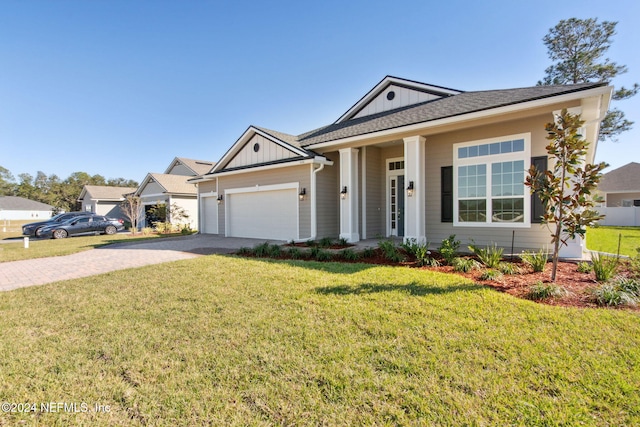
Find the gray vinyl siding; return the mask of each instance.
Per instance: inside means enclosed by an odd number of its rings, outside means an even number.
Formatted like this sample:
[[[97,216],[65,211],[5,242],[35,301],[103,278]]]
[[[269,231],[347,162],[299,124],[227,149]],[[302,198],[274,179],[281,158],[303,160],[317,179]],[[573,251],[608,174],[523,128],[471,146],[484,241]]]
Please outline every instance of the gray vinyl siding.
[[[217,187],[216,186],[216,182],[217,181],[213,180],[212,181],[208,181],[199,183],[198,186],[198,192],[199,194],[203,193],[216,192]]]
[[[374,147],[368,147],[366,151],[366,213],[367,217],[366,224],[366,235],[368,239],[384,236],[386,232],[385,223],[386,214],[385,213],[385,167],[380,148]]]
[[[606,207],[621,207],[623,203],[623,200],[636,200],[640,199],[640,191],[635,193],[607,193],[606,198]]]
[[[154,182],[148,182],[147,184],[141,193],[140,192],[141,196],[161,194],[165,192],[164,188],[161,187],[158,183]]]
[[[218,194],[224,194],[225,190],[250,187],[280,184],[298,182],[300,189],[306,188],[309,195],[310,189],[310,165],[300,165],[298,166],[291,166],[261,171],[248,171],[241,173],[218,177]],[[310,236],[311,228],[311,205],[309,197],[306,197],[304,201],[299,201],[299,237],[304,238]],[[220,206],[218,213],[218,226],[219,234],[224,235],[226,231],[225,228],[225,201]],[[258,211],[255,215],[259,215]]]
[[[441,185],[440,167],[453,165],[453,144],[456,143],[527,132],[531,133],[531,157],[545,155],[547,142],[544,128],[546,123],[550,121],[552,115],[546,114],[529,119],[505,122],[498,125],[490,125],[428,137],[426,141],[426,186],[427,192],[425,200],[426,222],[426,235],[428,241],[432,243],[432,247],[437,248],[442,240],[453,234],[462,242],[461,249],[466,250],[467,245],[473,239],[475,243],[482,246],[494,243],[509,250],[511,246],[513,229],[515,232],[514,247],[518,251],[525,249],[536,249],[543,248],[549,245],[550,238],[548,230],[540,224],[531,224],[531,228],[461,227],[454,227],[452,223],[440,223],[441,207],[440,193]]]
[[[175,175],[190,176],[194,176],[194,172],[192,170],[185,166],[181,164],[176,164],[168,173],[168,174]]]
[[[317,213],[316,217],[317,223],[317,238],[328,237],[336,238],[340,235],[339,222],[339,180],[340,160],[339,153],[327,153],[324,155],[335,163],[332,166],[326,165],[323,170],[316,174],[317,197],[316,202]]]

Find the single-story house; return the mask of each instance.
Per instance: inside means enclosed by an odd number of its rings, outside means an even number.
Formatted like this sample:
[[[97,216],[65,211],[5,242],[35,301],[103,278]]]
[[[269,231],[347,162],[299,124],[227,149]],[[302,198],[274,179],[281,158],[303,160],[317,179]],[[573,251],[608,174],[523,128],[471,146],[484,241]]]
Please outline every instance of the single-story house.
[[[51,205],[27,199],[22,197],[12,196],[0,196],[0,220],[32,220],[36,221],[41,220],[46,220],[52,217],[55,208]]]
[[[613,88],[604,83],[542,86],[469,92],[388,76],[376,85],[333,123],[299,135],[292,135],[251,125],[207,173],[191,180],[198,185],[201,232],[230,236],[286,240],[302,240],[339,236],[351,242],[387,236],[398,236],[436,245],[453,233],[465,243],[472,240],[481,245],[494,243],[510,249],[513,237],[515,249],[535,249],[549,246],[549,231],[540,225],[541,206],[537,197],[530,195],[523,182],[530,164],[547,169],[545,124],[564,108],[579,114],[585,122],[583,134],[591,142],[586,161],[593,161],[600,122],[607,111]],[[563,256],[581,256],[583,242],[577,241],[563,251]]]
[[[171,222],[175,222],[170,213],[167,218],[158,217],[158,211],[153,208],[159,205],[163,205],[170,210],[174,206],[182,210],[187,217],[179,221],[194,228],[198,228],[198,211],[197,190],[195,185],[187,181],[190,177],[201,175],[209,171],[214,166],[213,162],[175,157],[163,173],[148,173],[134,194],[141,198],[144,209],[144,215],[139,226],[152,226],[153,222],[167,219]]]
[[[632,162],[606,173],[602,177],[598,187],[598,192],[604,199],[604,205],[607,207],[623,207],[640,206],[640,163]]]
[[[100,215],[116,218],[126,218],[120,206],[120,204],[124,201],[127,194],[131,194],[137,190],[133,187],[97,186],[99,185],[85,185],[82,190],[78,199],[81,204],[81,211],[89,212]]]

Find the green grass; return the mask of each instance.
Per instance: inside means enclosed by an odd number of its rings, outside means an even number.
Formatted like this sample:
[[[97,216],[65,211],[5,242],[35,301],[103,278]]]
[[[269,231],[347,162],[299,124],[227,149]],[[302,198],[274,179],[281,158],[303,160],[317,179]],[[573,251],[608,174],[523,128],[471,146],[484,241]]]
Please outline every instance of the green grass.
[[[459,276],[414,269],[355,264],[276,261],[218,256],[206,257],[0,293],[0,402],[84,402],[111,405],[111,413],[2,414],[0,425],[92,425],[241,425],[638,425],[640,421],[640,319],[637,313],[619,310],[570,309],[537,304],[475,285]]]
[[[38,220],[36,218],[31,220],[0,220],[0,240],[8,238],[18,237],[22,237],[22,226],[25,224],[35,222]]]
[[[637,253],[634,248],[640,247],[640,227],[625,227],[601,226],[597,227],[588,228],[587,233],[587,248],[592,251],[605,252],[615,254],[617,253],[619,235],[622,234],[620,254],[634,257]]]
[[[132,236],[128,233],[94,236],[86,236],[74,237],[57,240],[52,239],[46,240],[38,240],[30,239],[29,248],[25,250],[23,239],[18,240],[14,243],[0,243],[0,263],[4,262],[47,257],[67,255],[95,248],[114,243],[129,241],[147,240],[160,237],[157,235],[143,236],[140,234]]]

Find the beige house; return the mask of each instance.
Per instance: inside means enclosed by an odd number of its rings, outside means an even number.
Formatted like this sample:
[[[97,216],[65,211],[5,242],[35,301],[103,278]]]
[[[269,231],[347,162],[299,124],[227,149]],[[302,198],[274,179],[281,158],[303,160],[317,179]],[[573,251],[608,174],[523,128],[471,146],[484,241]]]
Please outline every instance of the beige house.
[[[599,192],[605,200],[605,207],[640,207],[640,163],[632,162],[604,174],[598,187]]]
[[[125,218],[124,214],[119,206],[124,200],[126,195],[134,192],[137,189],[133,187],[119,187],[91,185],[85,185],[78,199],[81,204],[81,211],[90,212],[100,215],[116,218]]]
[[[167,168],[164,173],[148,173],[134,194],[141,197],[144,208],[144,216],[140,224],[142,227],[151,226],[153,222],[165,219],[155,217],[153,207],[162,204],[170,210],[172,206],[182,209],[186,216],[181,222],[189,225],[194,229],[198,227],[198,209],[197,190],[195,185],[187,181],[190,177],[204,174],[214,166],[213,162],[176,157]]]
[[[494,243],[509,248],[514,237],[515,248],[540,248],[549,245],[549,231],[539,225],[540,203],[522,184],[529,165],[547,168],[545,124],[554,120],[554,114],[566,107],[586,120],[583,135],[592,143],[587,160],[593,161],[600,122],[609,107],[612,87],[599,83],[534,87],[488,91],[466,92],[387,76],[343,114],[332,124],[298,135],[291,135],[251,125],[207,173],[191,180],[198,188],[201,232],[231,236],[286,240],[301,240],[340,236],[352,242],[384,236],[397,236],[437,244],[452,233],[465,243],[472,239],[479,245]],[[563,254],[570,257],[582,251],[581,242],[576,242]]]

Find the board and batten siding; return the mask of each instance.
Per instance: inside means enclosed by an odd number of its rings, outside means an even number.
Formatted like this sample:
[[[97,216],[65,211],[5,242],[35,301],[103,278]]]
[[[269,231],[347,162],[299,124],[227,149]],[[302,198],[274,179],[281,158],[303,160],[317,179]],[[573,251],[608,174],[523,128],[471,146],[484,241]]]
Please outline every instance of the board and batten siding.
[[[410,105],[441,98],[440,96],[424,92],[395,85],[391,85],[379,95],[372,100],[361,110],[353,117],[355,118],[362,117]],[[394,97],[390,101],[387,97],[388,93],[394,91]]]
[[[226,165],[224,169],[228,169],[256,164],[261,164],[291,158],[298,157],[298,155],[262,136],[255,134],[244,146]],[[254,151],[255,144],[259,145],[258,152]]]
[[[140,194],[141,198],[142,197],[149,195],[156,195],[164,193],[165,189],[156,182],[149,181],[143,190]]]
[[[299,235],[301,239],[309,237],[311,230],[311,205],[309,197],[310,187],[310,165],[297,165],[259,171],[248,171],[241,173],[218,177],[218,194],[223,195],[226,190],[290,183],[297,182],[300,189],[306,188],[308,196],[302,201],[298,201],[299,219]],[[227,202],[226,197],[218,212],[218,226],[219,234],[226,235],[225,224],[225,209],[223,204]],[[261,213],[256,211],[255,216]]]
[[[545,146],[547,145],[545,126],[552,118],[551,114],[544,114],[533,118],[516,120],[493,125],[489,125],[427,137],[426,142],[426,185],[427,193],[425,199],[427,241],[437,244],[453,233],[462,242],[461,250],[465,250],[468,243],[472,240],[478,245],[483,246],[495,243],[499,246],[506,248],[511,248],[512,228],[487,227],[454,227],[452,223],[441,223],[441,166],[453,166],[453,144],[523,133],[531,133],[531,157],[542,156],[546,154]],[[540,224],[532,223],[530,228],[516,228],[514,246],[518,251],[524,249],[537,249],[549,246],[550,238],[549,231]]]
[[[195,175],[193,171],[184,165],[182,164],[177,164],[167,172],[171,175],[190,176],[194,176]]]
[[[316,200],[317,238],[327,237],[336,238],[340,235],[339,216],[340,188],[339,183],[340,157],[338,152],[324,153],[327,158],[332,160],[334,164],[332,166],[326,165],[323,170],[316,174],[316,178],[317,198]]]

